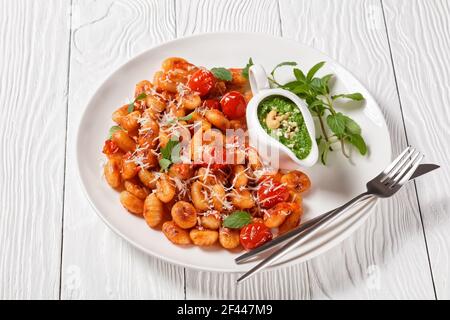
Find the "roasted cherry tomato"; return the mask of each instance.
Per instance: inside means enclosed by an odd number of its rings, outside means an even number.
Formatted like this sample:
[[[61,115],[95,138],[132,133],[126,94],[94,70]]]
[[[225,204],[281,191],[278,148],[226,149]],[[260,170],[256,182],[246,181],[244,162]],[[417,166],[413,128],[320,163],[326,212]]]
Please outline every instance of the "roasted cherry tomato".
[[[203,106],[208,109],[220,109],[220,104],[218,100],[212,99],[208,99],[203,102]]]
[[[204,96],[208,94],[213,87],[214,87],[216,83],[216,79],[213,74],[208,70],[204,69],[200,69],[194,73],[190,79],[187,84],[190,89],[199,93],[200,96]]]
[[[119,151],[119,147],[110,139],[109,139],[105,141],[103,148],[103,153],[107,155],[110,155],[118,152]]]
[[[221,159],[216,159],[221,155],[217,154],[214,147],[210,149],[204,149],[202,156],[202,162],[197,166],[204,167],[208,167],[208,163],[210,168],[210,169],[215,170],[225,169],[227,167],[226,158],[226,151],[224,148],[222,152],[222,158],[224,158],[220,161],[217,161]]]
[[[244,117],[246,112],[246,103],[245,99],[242,94],[237,91],[230,91],[224,95],[220,101],[220,103],[223,113],[230,119],[238,119]]]
[[[257,182],[259,184],[265,181],[270,179],[276,182],[277,182],[281,183],[282,181],[281,180],[283,176],[279,171],[275,171],[271,172],[268,172],[261,175]]]
[[[260,206],[264,208],[271,208],[276,204],[281,202],[285,202],[289,197],[289,192],[287,187],[279,182],[275,181],[272,179],[266,179],[259,184],[259,188],[257,192],[258,197]]]
[[[250,250],[260,246],[266,242],[272,239],[273,236],[270,230],[261,222],[254,222],[243,227],[240,232],[240,243],[246,250]]]

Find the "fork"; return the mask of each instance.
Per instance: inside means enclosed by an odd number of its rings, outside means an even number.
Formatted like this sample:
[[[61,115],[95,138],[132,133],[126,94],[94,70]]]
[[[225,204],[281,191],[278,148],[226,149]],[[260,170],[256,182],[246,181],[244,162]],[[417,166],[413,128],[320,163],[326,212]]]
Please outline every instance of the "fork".
[[[257,265],[242,276],[236,281],[239,283],[248,278],[280,258],[294,248],[300,240],[311,236],[312,232],[330,220],[356,204],[371,197],[387,198],[392,196],[406,183],[417,168],[424,156],[413,147],[409,146],[382,172],[366,184],[367,190],[336,209],[329,212],[316,221],[307,225],[301,233],[294,237],[288,243],[262,261]]]

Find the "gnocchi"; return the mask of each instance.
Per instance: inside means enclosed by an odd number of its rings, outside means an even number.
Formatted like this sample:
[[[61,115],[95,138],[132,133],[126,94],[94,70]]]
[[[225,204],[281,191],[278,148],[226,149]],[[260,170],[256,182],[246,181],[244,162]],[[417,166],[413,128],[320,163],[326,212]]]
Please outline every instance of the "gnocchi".
[[[121,185],[121,176],[120,172],[121,168],[120,164],[120,160],[114,159],[109,159],[105,165],[104,168],[104,175],[109,185],[113,188],[119,188]]]
[[[164,207],[162,202],[157,198],[155,194],[152,193],[145,198],[143,209],[143,215],[146,222],[150,227],[155,227],[159,225],[163,220],[164,216]]]
[[[144,204],[143,200],[137,197],[131,193],[127,191],[122,191],[120,195],[120,201],[123,206],[130,212],[137,215],[142,215],[143,211]]]
[[[239,233],[238,231],[226,228],[221,228],[219,232],[219,241],[222,246],[226,249],[233,249],[239,246],[240,243],[239,238]]]
[[[217,231],[204,229],[203,230],[197,229],[191,229],[189,235],[192,241],[195,245],[202,246],[210,246],[217,242],[219,235]]]
[[[183,201],[179,201],[175,203],[171,209],[171,215],[174,222],[180,227],[184,229],[189,229],[193,227],[197,224],[197,214],[196,210],[193,205],[187,202]]]
[[[174,198],[176,190],[175,187],[169,178],[166,174],[162,174],[158,179],[156,183],[156,195],[162,202],[167,203],[171,201]]]
[[[167,238],[173,243],[179,245],[187,245],[191,243],[191,239],[189,234],[186,230],[181,228],[174,223],[176,222],[170,221],[166,221],[162,226],[162,231]]]
[[[119,198],[121,204],[129,212],[141,217],[150,228],[161,230],[168,240],[177,245],[213,246],[218,245],[227,250],[239,250],[251,248],[246,241],[256,232],[260,232],[264,241],[269,241],[272,237],[271,228],[278,228],[280,234],[297,227],[303,214],[302,199],[305,191],[311,188],[311,182],[306,174],[297,170],[289,172],[269,170],[260,159],[258,151],[249,145],[246,120],[242,112],[228,112],[224,106],[223,96],[233,93],[243,107],[252,96],[248,80],[239,68],[228,69],[231,75],[231,80],[220,79],[209,70],[194,65],[182,58],[172,57],[164,60],[159,71],[154,74],[153,81],[143,80],[136,84],[134,92],[134,107],[130,109],[128,104],[119,106],[111,117],[116,126],[103,146],[103,152],[108,157],[103,169],[106,182],[120,193]],[[244,223],[231,227],[223,221],[232,214],[249,214]],[[270,187],[284,191],[277,193]],[[274,194],[276,199],[267,203]],[[265,194],[263,188],[271,194]]]

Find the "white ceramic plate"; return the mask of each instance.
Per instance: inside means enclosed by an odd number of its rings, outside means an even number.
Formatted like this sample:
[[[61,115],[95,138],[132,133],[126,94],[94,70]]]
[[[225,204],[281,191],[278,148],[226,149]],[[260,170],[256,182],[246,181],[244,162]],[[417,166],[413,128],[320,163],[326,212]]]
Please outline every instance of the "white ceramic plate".
[[[193,246],[188,248],[175,246],[167,240],[161,231],[149,229],[144,220],[126,212],[119,202],[119,194],[108,186],[102,175],[101,165],[104,161],[104,156],[101,151],[107,133],[112,124],[111,113],[131,97],[136,83],[144,79],[152,79],[153,73],[159,69],[162,60],[170,56],[180,56],[197,65],[208,67],[222,66],[229,67],[241,67],[245,65],[249,57],[269,70],[282,61],[297,61],[302,69],[308,68],[320,61],[327,62],[319,74],[333,73],[337,78],[333,88],[337,92],[361,92],[366,98],[365,105],[358,107],[347,105],[345,111],[360,124],[369,149],[369,155],[364,157],[352,151],[351,162],[346,159],[338,152],[330,153],[328,167],[318,164],[307,171],[312,181],[313,189],[304,198],[304,221],[337,207],[365,189],[365,183],[372,178],[389,163],[391,156],[391,147],[389,134],[382,114],[376,102],[367,90],[347,71],[337,63],[319,51],[292,41],[261,34],[233,33],[211,33],[171,41],[149,50],[132,59],[108,77],[96,92],[87,106],[80,123],[77,139],[77,160],[80,178],[88,199],[99,215],[113,230],[135,246],[148,253],[170,262],[188,267],[210,271],[233,272],[248,270],[253,264],[235,265],[234,258],[239,254],[222,249],[206,249]],[[300,262],[322,253],[350,235],[365,219],[375,203],[374,199],[323,227],[314,237],[305,241],[297,248],[271,268]],[[287,76],[287,69],[279,73],[282,78]]]

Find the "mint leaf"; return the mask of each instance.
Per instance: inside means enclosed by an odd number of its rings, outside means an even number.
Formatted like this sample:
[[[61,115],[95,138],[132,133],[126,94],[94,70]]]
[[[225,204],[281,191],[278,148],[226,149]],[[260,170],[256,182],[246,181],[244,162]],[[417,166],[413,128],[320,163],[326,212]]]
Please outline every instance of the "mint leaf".
[[[161,168],[161,171],[167,171],[169,167],[172,163],[169,159],[163,158],[159,160],[159,164]]]
[[[224,219],[223,224],[224,227],[235,229],[239,229],[252,222],[252,217],[248,212],[242,211],[236,211]]]
[[[346,123],[346,117],[341,113],[337,113],[335,114],[331,114],[327,116],[327,123],[331,130],[336,136],[340,137],[345,133]]]
[[[315,95],[321,95],[321,94],[325,95],[326,94],[326,90],[323,87],[322,82],[320,78],[313,78],[309,84],[310,84],[310,88],[317,94]]]
[[[124,130],[119,126],[112,126],[109,130],[108,140],[109,139],[113,138],[112,137],[112,134],[117,131],[122,130]]]
[[[241,73],[244,78],[248,79],[249,77],[249,68],[253,65],[254,65],[252,58],[249,58],[249,60],[247,64],[244,69],[243,69]]]
[[[322,116],[325,110],[325,108],[322,100],[315,100],[308,104],[310,110],[314,115],[318,116]]]
[[[345,131],[350,134],[359,135],[361,134],[361,128],[354,120],[349,117],[344,115],[345,119]]]
[[[218,68],[213,68],[210,70],[214,75],[217,79],[227,81],[231,81],[232,79],[232,75],[231,71],[225,68],[220,67]]]
[[[308,72],[306,77],[308,81],[310,81],[312,80],[314,76],[317,72],[325,63],[326,62],[322,61],[313,66]]]
[[[364,100],[364,96],[360,93],[352,93],[350,94],[341,94],[332,96],[333,101],[334,100],[338,98],[345,98],[350,99],[356,101],[360,101]]]
[[[329,143],[321,136],[316,140],[318,147],[319,151],[320,159],[323,165],[326,165],[326,162],[329,149]]]
[[[330,79],[334,76],[332,74],[328,74],[326,75],[320,79],[321,81],[321,85],[323,90],[327,95],[330,91],[329,87],[329,83]]]
[[[293,71],[295,78],[299,81],[304,82],[306,80],[306,76],[304,74],[300,69],[296,68],[294,68]]]
[[[287,62],[282,62],[275,66],[276,67],[272,70],[271,75],[273,79],[276,70],[281,67],[286,66],[296,66],[297,64],[297,62],[289,61],[285,61]]]
[[[357,148],[361,155],[365,155],[367,152],[367,148],[366,144],[364,140],[360,134],[354,134],[349,136],[348,140],[351,144]]]

